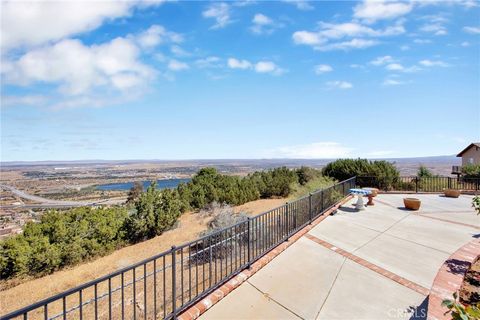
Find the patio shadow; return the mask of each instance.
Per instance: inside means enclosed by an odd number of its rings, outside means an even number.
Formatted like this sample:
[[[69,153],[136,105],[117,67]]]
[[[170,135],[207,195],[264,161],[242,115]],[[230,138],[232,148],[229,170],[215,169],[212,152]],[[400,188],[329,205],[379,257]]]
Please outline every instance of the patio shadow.
[[[449,272],[453,274],[465,274],[469,268],[470,267],[470,263],[466,261],[455,259],[450,259],[445,262],[448,268],[449,268]]]
[[[353,212],[357,213],[358,211],[357,209],[348,207],[340,207],[339,206],[338,211],[347,212]]]
[[[423,320],[427,319],[428,307],[428,295],[422,302],[420,305],[415,307],[411,306],[407,309],[408,312],[412,314],[409,320]]]

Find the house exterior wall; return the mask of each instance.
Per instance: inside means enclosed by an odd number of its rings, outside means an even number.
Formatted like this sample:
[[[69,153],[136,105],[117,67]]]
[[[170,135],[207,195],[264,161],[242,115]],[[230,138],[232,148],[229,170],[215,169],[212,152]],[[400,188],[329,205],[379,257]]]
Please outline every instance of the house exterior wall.
[[[462,156],[462,166],[464,166],[470,164],[480,164],[480,147],[476,146],[473,146],[465,152]]]

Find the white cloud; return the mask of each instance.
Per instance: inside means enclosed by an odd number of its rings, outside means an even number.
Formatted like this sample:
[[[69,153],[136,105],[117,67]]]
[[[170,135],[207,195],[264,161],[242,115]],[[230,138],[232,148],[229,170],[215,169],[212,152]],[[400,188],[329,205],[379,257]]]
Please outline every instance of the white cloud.
[[[35,82],[58,84],[61,92],[67,95],[78,95],[87,93],[97,87],[109,87],[119,90],[123,90],[141,85],[153,76],[154,70],[140,62],[139,57],[140,53],[138,48],[132,40],[125,38],[116,38],[109,42],[97,45],[86,46],[78,40],[63,40],[53,45],[32,50],[21,56],[16,60],[7,62],[7,66],[3,71],[7,82],[19,85],[28,85]]]
[[[365,69],[365,66],[358,64],[350,64],[350,67],[356,69]]]
[[[211,18],[215,19],[216,23],[210,28],[214,29],[218,29],[223,28],[232,22],[230,18],[230,6],[226,3],[212,3],[207,9],[202,12],[203,17],[207,18]]]
[[[328,88],[332,89],[336,88],[341,89],[350,89],[354,86],[349,82],[343,81],[330,81],[326,83]]]
[[[338,24],[321,22],[320,21],[319,25],[321,29],[320,34],[327,38],[333,39],[337,39],[345,37],[350,37],[367,36],[376,37],[389,36],[403,34],[405,30],[402,24],[398,23],[392,26],[386,27],[384,30],[378,29],[377,30],[361,24],[353,22],[343,23]]]
[[[480,27],[465,26],[463,29],[465,32],[473,34],[480,34]]]
[[[413,42],[419,44],[428,44],[432,43],[432,41],[428,39],[414,39]]]
[[[396,63],[393,63],[386,65],[385,69],[392,71],[403,71],[405,68],[400,64]]]
[[[327,41],[324,39],[322,39],[319,33],[306,31],[296,31],[292,36],[293,40],[295,44],[312,45],[317,45],[321,43]]]
[[[252,63],[247,60],[242,60],[234,58],[229,58],[227,61],[227,65],[232,69],[243,69],[241,70],[252,69],[258,73],[269,73],[275,75],[281,75],[287,71],[281,68],[272,61],[260,61],[256,63]]]
[[[157,1],[101,1],[94,4],[87,1],[59,1],[55,2],[47,1],[2,1],[1,7],[1,17],[2,21],[1,38],[2,50],[9,50],[16,47],[22,46],[31,47],[45,44],[52,41],[57,41],[68,37],[74,35],[93,30],[101,25],[104,21],[130,15],[134,7],[139,7],[143,8],[150,5],[155,5],[161,3]]]
[[[333,68],[329,65],[323,64],[319,64],[314,67],[314,71],[317,75],[333,71]]]
[[[316,47],[316,50],[323,51],[339,50],[362,49],[377,45],[379,42],[375,40],[365,39],[355,39],[357,38],[347,41],[333,43],[320,46]]]
[[[259,25],[269,25],[273,24],[273,20],[266,16],[262,14],[255,14],[254,18],[252,20],[253,23]]]
[[[391,19],[399,17],[404,15],[408,13],[412,10],[413,6],[411,3],[399,2],[393,1],[371,0],[365,0],[364,2],[354,7],[354,17],[357,18],[366,20],[368,22],[374,22],[378,20]]]
[[[270,73],[274,75],[280,75],[286,72],[274,63],[270,61],[259,61],[254,65],[255,72],[260,73]]]
[[[400,49],[403,51],[407,51],[410,50],[410,46],[406,45],[402,45],[401,47],[400,45]]]
[[[427,24],[423,25],[420,29],[420,31],[425,32],[433,33],[435,35],[445,35],[448,33],[446,27],[439,23],[435,23],[431,24]]]
[[[469,47],[471,44],[467,41],[465,41],[461,43],[461,46],[464,47]]]
[[[404,82],[398,80],[392,79],[385,79],[382,84],[385,86],[394,86],[404,84]]]
[[[437,61],[428,60],[428,59],[426,60],[422,60],[418,63],[421,65],[427,67],[433,67],[437,66],[442,67],[446,67],[450,66],[446,63],[442,61],[437,60]]]
[[[48,100],[45,96],[39,95],[25,95],[19,96],[15,95],[17,96],[1,96],[1,105],[2,107],[25,106],[40,106],[46,104]]]
[[[305,11],[313,10],[314,8],[308,1],[302,0],[283,0],[283,2],[291,4],[296,6],[296,8],[300,10]]]
[[[177,45],[173,45],[170,47],[170,51],[176,56],[183,57],[187,57],[191,55],[190,53],[185,50],[181,47]]]
[[[415,66],[406,67],[402,65],[399,63],[390,63],[385,66],[385,70],[386,69],[390,71],[395,71],[407,73],[411,73],[415,72],[420,71],[420,68],[414,65]]]
[[[252,20],[252,25],[250,28],[251,31],[256,34],[269,34],[273,33],[274,30],[283,26],[283,25],[277,23],[267,16],[263,14],[259,13],[256,13]]]
[[[188,64],[174,59],[171,59],[168,64],[168,69],[172,71],[181,71],[189,69],[189,68]]]
[[[157,46],[165,42],[169,42],[178,43],[183,41],[183,37],[179,34],[174,32],[167,31],[163,26],[157,25],[152,25],[150,28],[140,33],[134,37],[135,39],[142,48],[152,48]]]
[[[336,158],[349,157],[354,149],[342,145],[342,144],[335,142],[314,142],[316,143],[287,146],[280,147],[272,150],[267,151],[266,157],[279,158],[296,158],[300,159],[329,158]]]
[[[392,36],[402,34],[406,31],[403,26],[403,21],[397,21],[397,23],[382,29],[374,29],[357,22],[339,23],[338,24],[321,22],[319,24],[320,30],[314,32],[303,30],[294,32],[292,36],[294,43],[299,44],[312,46],[316,50],[322,51],[337,50],[362,49],[376,45],[380,42],[374,38]],[[344,40],[344,38],[351,38]]]
[[[393,62],[394,61],[392,57],[389,55],[385,56],[378,57],[370,62],[370,64],[377,66],[378,66]]]
[[[195,61],[195,65],[199,68],[219,68],[223,66],[223,65],[220,58],[215,56],[209,56],[209,57],[198,59]]]
[[[229,58],[227,61],[228,66],[233,69],[241,69],[243,70],[252,68],[252,64],[249,61],[245,60],[240,60],[233,58]]]
[[[470,8],[477,7],[479,6],[478,1],[479,0],[411,0],[411,2],[419,6],[438,5],[444,5],[448,6],[459,5],[464,7],[468,9]]]

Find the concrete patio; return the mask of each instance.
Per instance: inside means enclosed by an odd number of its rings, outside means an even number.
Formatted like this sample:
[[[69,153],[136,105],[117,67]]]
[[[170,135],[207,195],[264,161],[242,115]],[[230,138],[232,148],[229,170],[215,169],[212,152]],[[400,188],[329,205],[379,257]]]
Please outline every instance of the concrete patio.
[[[353,210],[353,200],[342,206],[335,215],[328,217],[293,244],[250,278],[203,314],[200,319],[426,319],[427,297],[438,270],[444,261],[461,246],[480,236],[480,219],[471,206],[472,196],[464,195],[457,199],[434,195],[413,195],[422,200],[422,208],[416,212],[403,210],[403,194],[381,194],[376,199],[375,204],[360,212]]]

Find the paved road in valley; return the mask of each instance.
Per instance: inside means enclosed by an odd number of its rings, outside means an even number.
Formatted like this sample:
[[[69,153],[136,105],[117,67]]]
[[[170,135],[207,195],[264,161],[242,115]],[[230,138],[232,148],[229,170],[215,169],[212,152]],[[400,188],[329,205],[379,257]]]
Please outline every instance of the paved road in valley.
[[[103,204],[118,204],[124,202],[124,200],[115,199],[111,200],[103,200],[92,202],[71,201],[57,200],[50,199],[29,194],[22,191],[11,186],[0,184],[1,189],[7,190],[24,199],[39,202],[39,204],[24,204],[14,205],[0,206],[2,208],[14,208],[21,207],[33,209],[34,208],[66,208],[70,207],[91,206]]]

